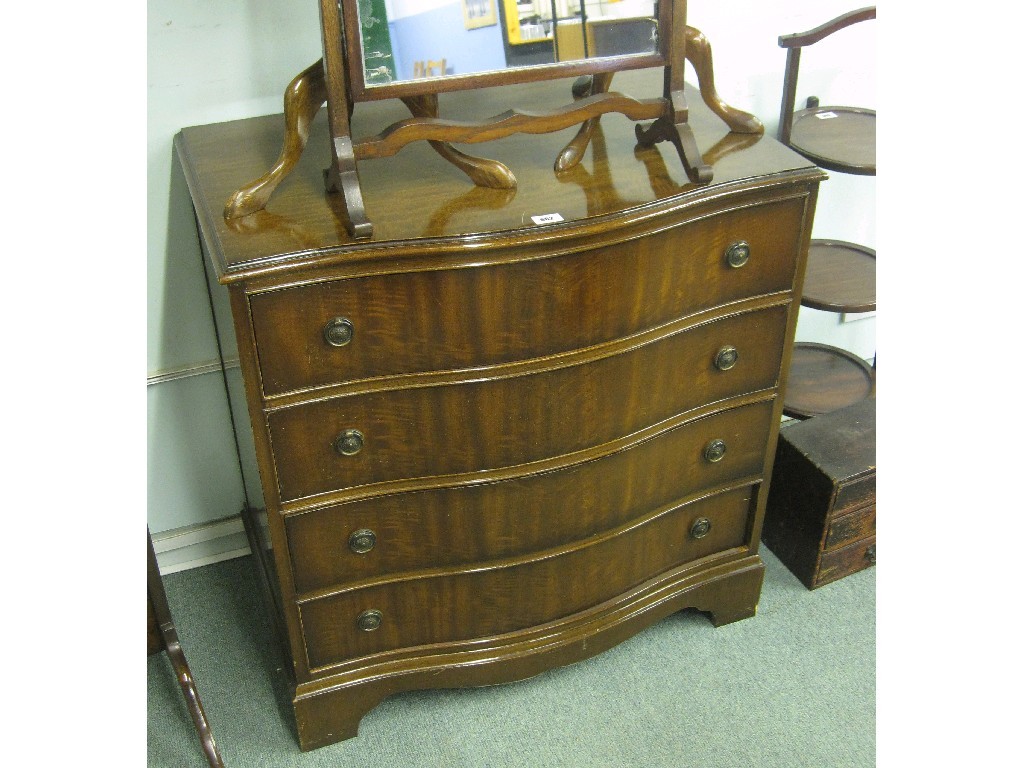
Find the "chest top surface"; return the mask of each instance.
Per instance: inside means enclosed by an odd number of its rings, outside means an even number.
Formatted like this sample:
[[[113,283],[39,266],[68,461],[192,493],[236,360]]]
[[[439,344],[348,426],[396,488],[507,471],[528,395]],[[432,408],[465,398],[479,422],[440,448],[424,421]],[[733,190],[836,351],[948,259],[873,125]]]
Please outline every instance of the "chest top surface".
[[[367,211],[375,227],[373,239],[354,241],[346,231],[339,196],[324,193],[323,171],[330,157],[325,116],[321,113],[311,127],[307,148],[297,166],[279,188],[264,211],[227,222],[222,215],[225,202],[236,189],[261,175],[274,164],[281,147],[284,120],[278,115],[186,128],[176,138],[176,148],[197,212],[202,234],[222,283],[313,265],[327,255],[336,260],[357,259],[410,245],[472,247],[523,236],[556,239],[582,226],[599,228],[627,213],[640,218],[677,206],[696,204],[732,192],[780,180],[820,181],[825,175],[803,158],[767,136],[734,134],[705,107],[695,89],[688,89],[690,120],[705,160],[714,168],[714,181],[702,187],[690,183],[673,147],[663,144],[637,149],[633,122],[618,114],[602,117],[582,162],[570,171],[556,175],[552,164],[576,129],[537,135],[520,135],[459,148],[469,153],[503,162],[519,180],[514,191],[475,187],[463,174],[433,152],[425,141],[412,144],[393,157],[362,161],[358,165]],[[553,81],[506,88],[448,94],[441,100],[441,115],[458,119],[474,119],[498,114],[511,104],[542,105],[564,97],[572,81]],[[404,106],[397,100],[360,104],[353,117],[355,135],[365,135],[403,116]],[[625,92],[640,96],[659,87],[659,70],[623,73],[615,86]],[[563,223],[536,224],[533,217],[551,217]]]

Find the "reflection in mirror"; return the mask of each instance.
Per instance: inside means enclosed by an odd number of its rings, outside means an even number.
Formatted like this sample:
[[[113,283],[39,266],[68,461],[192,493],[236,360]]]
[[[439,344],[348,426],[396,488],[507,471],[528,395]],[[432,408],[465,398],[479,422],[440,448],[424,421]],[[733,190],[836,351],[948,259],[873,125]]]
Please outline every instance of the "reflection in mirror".
[[[643,55],[658,52],[657,0],[358,0],[359,23],[362,42],[365,85],[369,87],[429,77],[469,75],[524,67],[615,56]]]

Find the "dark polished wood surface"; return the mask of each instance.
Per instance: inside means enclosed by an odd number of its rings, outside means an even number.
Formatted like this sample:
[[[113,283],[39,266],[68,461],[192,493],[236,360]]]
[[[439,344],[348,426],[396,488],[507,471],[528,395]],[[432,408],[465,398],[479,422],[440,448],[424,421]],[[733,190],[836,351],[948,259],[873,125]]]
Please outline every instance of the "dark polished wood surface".
[[[308,388],[419,371],[438,371],[504,363],[527,356],[554,355],[629,336],[716,304],[782,291],[792,284],[799,252],[799,222],[803,212],[803,200],[792,199],[700,219],[689,226],[660,232],[633,242],[627,250],[618,244],[558,257],[471,269],[422,271],[322,282],[258,294],[250,298],[265,395],[270,396]],[[324,322],[341,308],[352,325],[352,341],[340,348],[323,344]],[[742,269],[731,269],[721,257],[730,243],[742,239],[748,242],[755,257]],[[665,260],[663,255],[668,249],[678,253],[679,259]],[[602,312],[580,312],[586,306],[603,307]]]
[[[875,372],[867,362],[850,352],[830,345],[807,342],[801,342],[794,345],[784,411],[786,415],[801,419],[811,418],[847,407],[873,395],[875,391]]]
[[[310,666],[314,669],[354,657],[367,656],[400,648],[489,637],[544,624],[608,601],[647,580],[651,574],[665,572],[697,558],[743,546],[752,510],[753,489],[746,487],[686,505],[660,511],[654,516],[551,551],[542,551],[513,563],[495,563],[451,573],[412,573],[383,584],[356,585],[333,595],[301,603],[300,610],[306,633]],[[383,624],[373,632],[351,631],[357,617],[367,606],[382,611]],[[712,521],[708,535],[694,539],[689,530],[701,516]]]
[[[876,255],[874,249],[847,241],[816,239],[811,241],[808,255],[802,304],[822,311],[857,313],[876,310]]]
[[[636,432],[704,404],[776,386],[787,320],[787,307],[783,305],[753,313],[737,315],[630,350],[573,365],[515,375],[448,383],[442,386],[383,390],[326,399],[269,412],[268,423],[282,500],[297,499],[337,489],[435,476],[480,472],[580,452]],[[713,363],[717,350],[731,342],[748,354],[727,373],[715,370]],[[341,455],[332,447],[339,434],[348,428],[361,431],[365,443],[357,455]],[[685,377],[689,386],[679,386],[680,377]],[[544,403],[543,417],[538,411],[538,403]],[[587,393],[582,406],[578,393]]]
[[[695,418],[594,459],[581,459],[562,467],[487,482],[445,486],[350,501],[286,518],[297,592],[306,597],[348,580],[363,581],[394,573],[455,566],[514,557],[554,547],[565,541],[577,541],[615,527],[687,496],[694,488],[715,488],[759,478],[774,402],[766,400]],[[376,532],[377,546],[362,554],[349,549],[350,534],[363,528]],[[712,439],[723,439],[728,447],[726,460],[709,464],[701,453]],[[561,505],[566,487],[580,488],[572,515],[558,516],[544,513]],[[621,477],[634,477],[634,483],[622,484]]]
[[[843,106],[821,106],[816,96],[808,97],[806,109],[796,111],[795,106],[801,56],[805,47],[812,46],[848,27],[876,19],[876,8],[872,6],[847,12],[810,30],[781,36],[777,42],[787,53],[778,135],[780,140],[823,168],[844,173],[873,176],[876,172],[876,115],[873,109]],[[831,412],[860,401],[874,392],[874,370],[858,357],[847,351],[821,344],[799,344],[794,351],[785,411],[788,416],[804,419]],[[807,306],[830,312],[862,312],[875,310],[875,252],[870,248],[840,241],[812,241],[808,262],[803,303]],[[848,63],[854,69],[862,65],[855,59]]]
[[[207,253],[229,293],[273,547],[269,575],[287,640],[299,742],[304,750],[353,736],[364,713],[394,691],[517,680],[607,649],[675,610],[692,607],[709,612],[717,625],[754,615],[763,573],[758,546],[818,185],[824,173],[770,138],[732,135],[718,117],[695,105],[689,118],[715,181],[699,187],[688,182],[678,155],[659,146],[637,149],[630,121],[614,115],[601,118],[582,163],[556,177],[549,164],[566,135],[516,136],[489,144],[520,180],[514,192],[475,188],[428,147],[416,145],[360,168],[374,238],[349,239],[335,200],[322,191],[321,169],[330,160],[317,125],[305,157],[263,211],[227,223],[221,216],[224,198],[274,156],[280,137],[279,117],[186,129],[176,139]],[[514,98],[554,100],[568,82],[517,88]],[[357,105],[356,121],[387,123],[391,104]],[[449,95],[453,106],[493,112],[493,102]],[[530,217],[557,213],[564,221],[537,226]],[[329,327],[348,329],[332,345]]]
[[[825,106],[798,111],[794,114],[790,146],[822,167],[830,170],[858,175],[876,175],[876,115],[874,110],[843,106]]]
[[[374,237],[368,242],[355,241],[345,230],[336,196],[323,193],[322,171],[331,162],[324,119],[313,123],[308,148],[291,176],[282,183],[265,211],[227,223],[222,216],[224,202],[238,186],[263,173],[276,159],[283,131],[283,119],[278,115],[184,129],[176,141],[187,172],[192,169],[190,184],[204,230],[208,231],[215,264],[222,279],[237,279],[285,265],[296,267],[333,260],[350,260],[387,246],[388,241],[429,240],[480,233],[478,248],[534,226],[530,217],[556,213],[569,222],[602,217],[694,192],[694,200],[710,198],[753,174],[762,179],[792,171],[811,172],[808,161],[774,142],[755,135],[730,134],[728,127],[704,106],[694,90],[689,117],[704,159],[714,167],[715,183],[703,188],[690,182],[675,152],[661,144],[635,152],[634,123],[619,115],[603,116],[596,140],[579,167],[557,178],[550,163],[571,136],[571,132],[514,136],[488,143],[489,155],[512,168],[520,182],[517,191],[477,188],[425,144],[412,144],[394,157],[359,166],[367,210],[375,225]],[[549,103],[571,89],[570,80],[517,86],[515,96],[500,88],[443,95],[446,114],[465,117],[486,116],[511,99],[524,104]],[[374,131],[405,114],[402,103],[386,101],[358,105],[353,116],[356,135]],[[660,71],[645,70],[617,74],[621,88],[639,91],[660,86]],[[544,226],[544,233],[557,238],[559,226]]]

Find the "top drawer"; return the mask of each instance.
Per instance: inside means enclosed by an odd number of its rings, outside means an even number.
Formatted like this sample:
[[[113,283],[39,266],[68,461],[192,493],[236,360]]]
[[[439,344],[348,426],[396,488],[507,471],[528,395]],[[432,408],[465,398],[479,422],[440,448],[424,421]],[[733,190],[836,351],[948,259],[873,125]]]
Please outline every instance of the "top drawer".
[[[637,240],[547,259],[483,266],[341,279],[251,295],[250,308],[265,396],[347,381],[407,373],[476,367],[553,354],[615,339],[657,326],[699,310],[751,296],[790,289],[794,275],[805,199],[795,198],[721,213]],[[750,259],[740,268],[729,266],[725,251],[740,240],[749,244]],[[328,339],[332,321],[335,329],[332,343]]]

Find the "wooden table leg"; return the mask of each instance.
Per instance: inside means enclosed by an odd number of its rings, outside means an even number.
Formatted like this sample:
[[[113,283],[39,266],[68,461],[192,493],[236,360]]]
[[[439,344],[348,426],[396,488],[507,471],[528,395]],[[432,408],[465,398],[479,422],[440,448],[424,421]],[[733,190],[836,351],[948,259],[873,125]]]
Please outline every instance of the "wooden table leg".
[[[184,695],[186,703],[198,733],[204,753],[211,768],[225,768],[216,744],[198,693],[190,668],[182,650],[168,605],[162,579],[159,572],[151,537],[147,529],[148,545],[148,606],[150,626],[149,638],[158,638],[162,646],[154,647],[152,639],[148,646],[151,653],[166,651]]]

